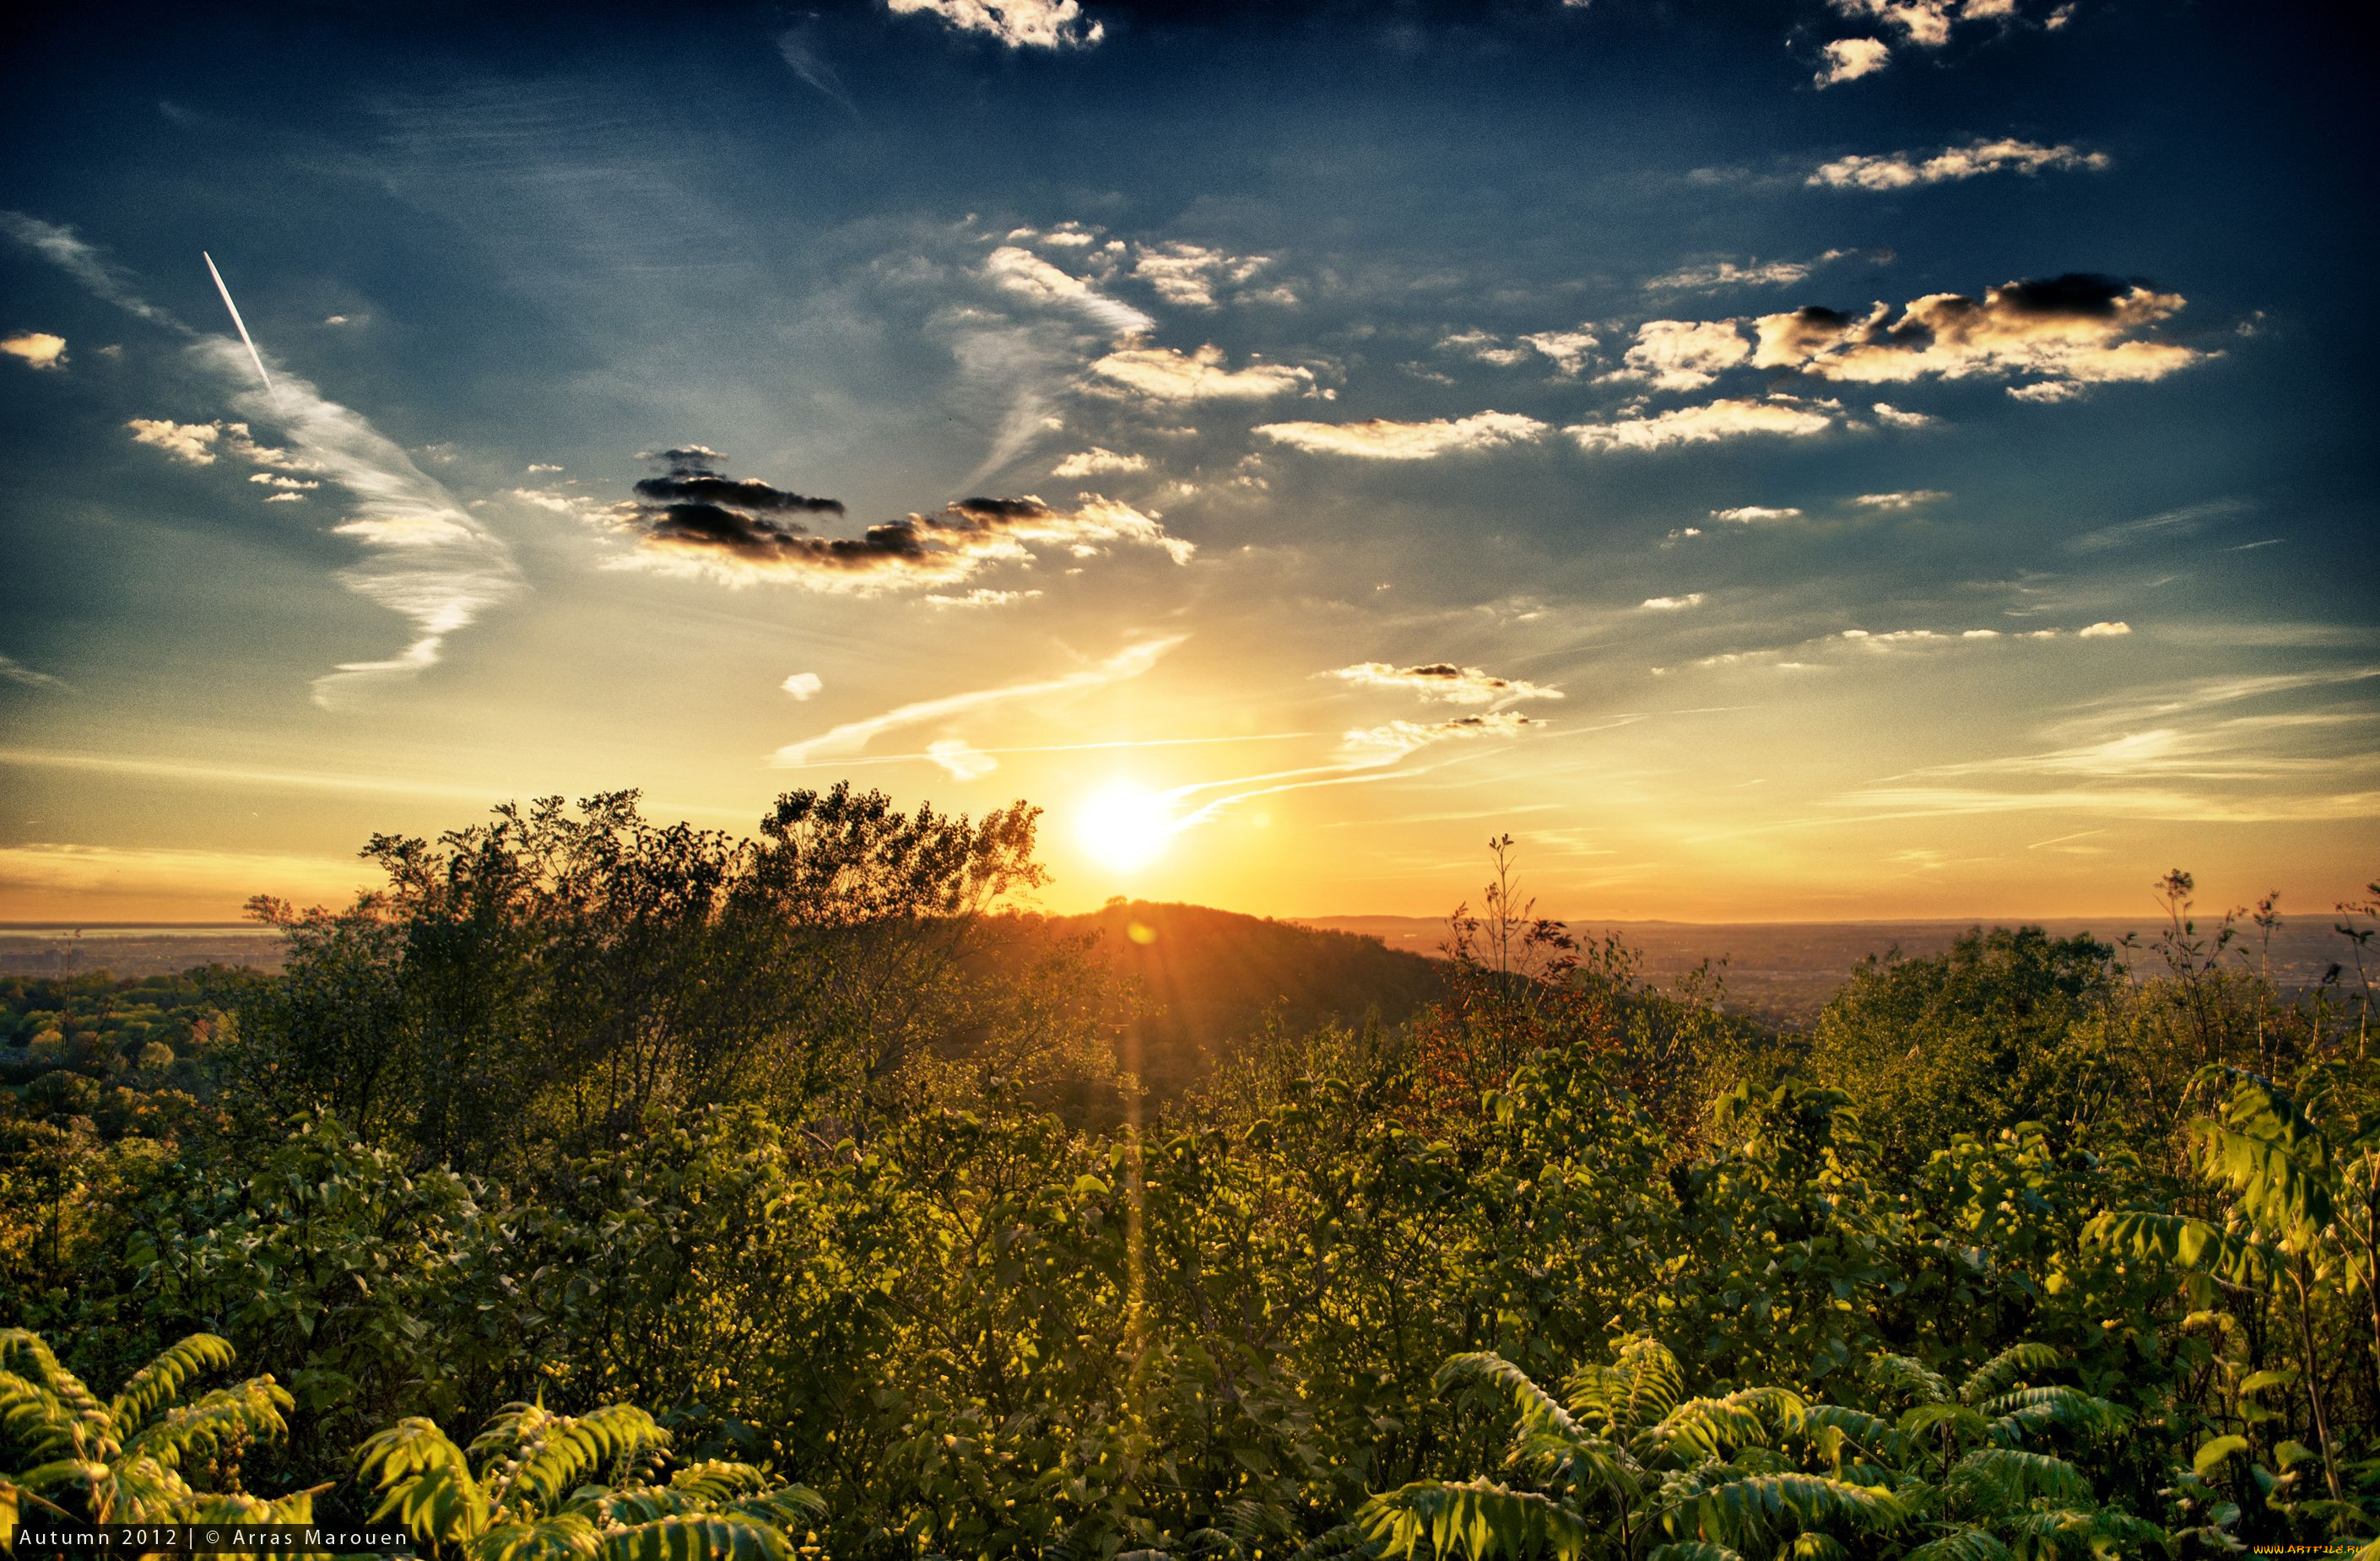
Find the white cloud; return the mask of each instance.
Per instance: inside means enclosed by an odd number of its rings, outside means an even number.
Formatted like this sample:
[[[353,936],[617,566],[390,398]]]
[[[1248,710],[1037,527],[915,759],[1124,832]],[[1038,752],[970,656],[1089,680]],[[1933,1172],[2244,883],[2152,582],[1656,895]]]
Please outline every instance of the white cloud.
[[[1718,374],[1745,362],[1753,349],[1732,321],[1692,321],[1660,320],[1645,322],[1624,357],[1626,368],[1602,377],[1607,381],[1645,382],[1660,391],[1693,391],[1710,384]]]
[[[1848,19],[1876,21],[1900,30],[1904,42],[1925,48],[1940,48],[1949,41],[1951,21],[1961,0],[1831,0],[1832,9]],[[1989,9],[1970,0],[1970,11]]]
[[[1743,261],[1725,259],[1701,265],[1685,267],[1645,282],[1647,291],[1710,291],[1733,286],[1789,285],[1802,282],[1817,270],[1847,258],[1864,255],[1882,263],[1892,260],[1891,252],[1830,248],[1806,260]]]
[[[1378,418],[1342,424],[1303,421],[1259,425],[1252,431],[1281,443],[1309,452],[1382,460],[1418,460],[1492,449],[1537,439],[1548,431],[1547,425],[1526,417],[1490,410],[1464,417],[1420,422],[1400,422]]]
[[[1427,700],[1459,705],[1505,704],[1528,699],[1558,699],[1565,697],[1560,689],[1494,675],[1478,667],[1442,662],[1398,666],[1391,663],[1372,661],[1338,668],[1321,675],[1361,685],[1413,691]]]
[[[962,607],[966,608],[1006,606],[1042,596],[1040,589],[1021,590],[978,587],[960,595],[941,594],[929,594],[923,599],[938,608]]]
[[[2102,172],[2113,164],[2106,153],[2082,151],[2068,144],[2046,146],[2016,139],[1981,139],[1963,147],[1948,148],[1928,156],[1904,151],[1873,155],[1853,155],[1823,164],[1805,180],[1809,186],[1883,191],[1962,180],[2006,170],[2033,175],[2044,171],[2081,169]]]
[[[1078,0],[886,0],[888,10],[904,16],[929,12],[962,31],[984,33],[1013,49],[1037,48],[1051,50],[1096,45],[1103,37],[1102,24],[1084,21]]]
[[[2088,638],[2127,636],[2132,632],[2128,623],[2118,621],[2102,621],[2091,624],[2078,631],[2078,637]]]
[[[1518,339],[1553,361],[1560,373],[1572,377],[1581,372],[1599,342],[1594,332],[1583,327],[1569,331],[1553,331],[1525,334]]]
[[[814,672],[796,672],[787,676],[780,685],[781,689],[798,702],[805,702],[822,691],[823,684],[821,677]]]
[[[997,760],[963,739],[944,738],[929,743],[925,752],[930,760],[960,782],[972,781],[994,771],[1000,767]]]
[[[1932,490],[1915,490],[1860,494],[1852,501],[1854,504],[1862,508],[1900,511],[1949,498],[1948,491]]]
[[[65,338],[49,333],[23,332],[0,340],[0,353],[14,357],[30,368],[39,370],[62,369],[67,361]]]
[[[1909,302],[1897,318],[1880,302],[1863,317],[1814,308],[1760,317],[1755,367],[1795,369],[1820,379],[1862,383],[1908,382],[1924,378],[2039,375],[2051,381],[2146,381],[2158,380],[2211,357],[2204,351],[2154,339],[2149,333],[2186,306],[2181,296],[2108,277],[2072,275],[2046,280],[2015,281],[1987,289],[1982,301],[1958,294],[1934,294]],[[2014,393],[2034,399],[2064,399],[2071,390],[2046,392],[2025,385]]]
[[[1755,505],[1745,505],[1709,511],[1712,518],[1730,522],[1749,523],[1798,518],[1804,513],[1799,507],[1778,507]]]
[[[2083,394],[2084,387],[2079,383],[2064,381],[2044,381],[2035,382],[2007,387],[2007,394],[2015,399],[2040,404],[2056,404],[2075,400]]]
[[[343,586],[410,622],[415,635],[397,655],[382,660],[345,663],[313,683],[315,702],[328,706],[346,684],[357,679],[420,670],[437,662],[445,639],[524,587],[507,547],[359,413],[322,396],[311,383],[285,371],[273,395],[255,389],[251,350],[234,338],[199,333],[133,294],[124,275],[67,230],[9,212],[0,214],[0,228],[67,271],[96,296],[188,339],[190,354],[248,418],[277,425],[293,449],[276,449],[252,440],[246,420],[190,426],[147,418],[133,421],[135,438],[198,465],[211,464],[216,448],[267,469],[317,474],[348,490],[352,510],[334,530],[368,549],[367,560],[338,574]],[[189,431],[213,426],[212,437]]]
[[[1706,599],[1705,593],[1695,592],[1678,596],[1665,596],[1646,599],[1640,604],[1643,609],[1661,611],[1679,611],[1697,606]]]
[[[0,680],[29,687],[56,689],[63,689],[67,686],[63,681],[52,675],[26,666],[10,656],[0,654]]]
[[[1398,720],[1370,728],[1351,730],[1342,734],[1342,751],[1350,756],[1381,763],[1447,740],[1467,740],[1484,737],[1510,738],[1518,736],[1524,730],[1547,723],[1516,711],[1489,711],[1432,723]]]
[[[1178,307],[1213,309],[1217,306],[1216,287],[1242,285],[1270,261],[1267,257],[1238,257],[1187,242],[1167,242],[1138,248],[1133,273],[1148,284],[1162,300]]]
[[[1754,435],[1804,437],[1826,431],[1834,422],[1830,413],[1808,403],[1789,398],[1766,400],[1723,399],[1700,405],[1678,408],[1652,417],[1569,426],[1564,430],[1583,448],[1591,452],[1615,449],[1649,450],[1678,444],[1707,442]]]
[[[1148,458],[1136,454],[1120,454],[1095,445],[1092,449],[1066,455],[1051,469],[1054,476],[1069,478],[1086,478],[1099,475],[1146,471],[1148,466]]]
[[[1142,675],[1184,640],[1182,635],[1136,642],[1102,662],[1062,675],[913,702],[872,717],[839,725],[818,736],[784,745],[772,754],[771,762],[778,768],[798,768],[823,758],[860,753],[874,738],[887,732],[951,719],[993,705],[1083,692]]]
[[[179,424],[168,419],[133,418],[127,423],[136,442],[155,448],[176,459],[198,466],[212,465],[216,458],[215,447],[223,430],[214,423]]]
[[[984,272],[994,284],[1012,295],[1036,303],[1074,310],[1117,337],[1128,337],[1154,329],[1155,321],[1140,310],[1107,296],[1029,250],[1005,244],[992,250],[985,260]]]
[[[1237,370],[1225,369],[1222,348],[1208,345],[1187,356],[1173,348],[1133,348],[1115,351],[1091,363],[1092,372],[1153,398],[1164,400],[1259,400],[1312,386],[1313,374],[1304,368],[1257,362]]]
[[[1888,427],[1901,429],[1914,429],[1932,426],[1941,421],[1938,417],[1919,412],[1902,410],[1889,404],[1879,402],[1873,404],[1871,410],[1880,422]]]
[[[1890,47],[1879,40],[1869,38],[1848,38],[1828,42],[1824,49],[1825,64],[1813,79],[1820,89],[1852,80],[1882,71],[1890,62]]]

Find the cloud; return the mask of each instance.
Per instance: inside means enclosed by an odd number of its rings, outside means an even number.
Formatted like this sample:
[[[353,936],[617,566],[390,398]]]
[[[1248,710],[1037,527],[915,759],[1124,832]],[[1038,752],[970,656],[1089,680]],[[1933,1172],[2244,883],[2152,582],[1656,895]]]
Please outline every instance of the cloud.
[[[965,608],[1005,606],[1041,597],[1044,593],[1038,589],[1015,590],[978,587],[960,595],[929,594],[924,600],[938,608],[960,607]]]
[[[1743,261],[1723,259],[1703,265],[1688,267],[1651,279],[1644,284],[1647,291],[1712,291],[1733,286],[1773,286],[1798,284],[1816,271],[1848,258],[1864,258],[1881,265],[1893,260],[1892,251],[1830,248],[1806,260]]]
[[[820,591],[858,593],[956,584],[993,561],[1030,561],[1030,543],[1062,545],[1077,556],[1094,555],[1110,543],[1153,547],[1186,564],[1196,545],[1168,534],[1156,516],[1093,494],[1073,511],[1059,511],[1037,497],[960,499],[930,515],[918,514],[869,526],[858,538],[814,536],[792,513],[842,513],[839,502],[804,498],[763,483],[728,479],[718,470],[719,452],[698,448],[662,452],[670,474],[637,484],[638,497],[609,507],[599,518],[634,537],[638,546],[621,563],[674,573],[706,574],[735,586],[772,579]]]
[[[188,337],[196,333],[169,312],[149,303],[133,289],[129,273],[105,258],[68,227],[51,224],[11,211],[0,211],[0,231],[68,272],[91,294],[149,321]]]
[[[2185,307],[2181,296],[2112,277],[2071,273],[2046,280],[2016,281],[1988,289],[1981,301],[1958,294],[1933,294],[1906,304],[1897,320],[1882,302],[1862,317],[1815,307],[1759,318],[1755,367],[1794,369],[1819,379],[1863,383],[1909,382],[1922,378],[2041,375],[2052,383],[2156,381],[2213,356],[2204,351],[2150,338],[2148,333]]]
[[[1148,284],[1164,302],[1179,307],[1210,309],[1217,306],[1216,287],[1242,285],[1270,262],[1268,257],[1237,257],[1195,244],[1184,242],[1165,242],[1138,248],[1133,273]]]
[[[1930,155],[1903,151],[1872,155],[1857,154],[1824,163],[1805,179],[1807,186],[1883,191],[1964,180],[2007,170],[2027,175],[2077,169],[2103,171],[2113,165],[2107,153],[2082,151],[2068,144],[2046,146],[2015,139],[1979,139],[1966,146],[1948,148]]]
[[[127,423],[135,442],[160,450],[176,459],[199,466],[212,465],[216,458],[215,447],[223,430],[214,423],[179,424],[168,419],[134,418]]]
[[[1950,494],[1944,490],[1916,490],[1862,494],[1853,498],[1852,503],[1859,507],[1875,510],[1900,511],[1949,498]]]
[[[876,716],[839,725],[820,735],[782,746],[770,757],[777,768],[797,768],[822,758],[858,753],[883,732],[951,719],[991,706],[1051,696],[1078,693],[1143,675],[1184,639],[1184,635],[1149,639],[1131,645],[1104,661],[1060,676],[966,692],[904,705]]]
[[[1805,437],[1823,432],[1834,425],[1831,412],[1817,405],[1790,398],[1764,400],[1722,399],[1701,405],[1677,408],[1654,417],[1573,425],[1563,430],[1585,450],[1652,450],[1678,444],[1700,443],[1755,435]]]
[[[1447,740],[1469,740],[1484,737],[1512,738],[1525,729],[1548,724],[1516,711],[1502,710],[1462,716],[1433,723],[1397,720],[1370,728],[1349,730],[1342,736],[1342,754],[1373,763],[1385,762]]]
[[[54,334],[39,332],[24,332],[0,340],[0,353],[13,357],[35,370],[61,369],[67,361],[65,338]]]
[[[972,781],[994,771],[1000,767],[997,760],[963,739],[946,738],[931,742],[926,750],[927,756],[959,782]]]
[[[806,702],[822,691],[823,682],[820,675],[813,672],[796,672],[787,676],[780,685],[781,689],[798,702]]]
[[[1005,245],[993,249],[985,260],[984,273],[995,285],[1015,296],[1045,306],[1064,309],[1079,314],[1116,337],[1132,337],[1154,329],[1155,321],[1140,310],[1103,294],[1027,249]]]
[[[1223,349],[1209,344],[1188,355],[1169,347],[1119,349],[1091,363],[1092,372],[1153,398],[1172,401],[1201,400],[1259,400],[1313,386],[1313,374],[1304,368],[1256,362],[1239,370],[1225,369]]]
[[[1548,431],[1547,425],[1524,416],[1488,411],[1460,418],[1416,422],[1399,422],[1378,418],[1342,424],[1302,421],[1258,425],[1252,431],[1303,451],[1381,460],[1416,460],[1498,448],[1537,439]]]
[[[2046,381],[2007,387],[2007,393],[2013,398],[2039,404],[2058,404],[2076,399],[2083,395],[2083,386],[2075,382],[2060,381]]]
[[[2078,637],[2086,638],[2117,637],[2129,635],[2132,631],[2128,623],[2118,621],[2095,623],[2077,631]]]
[[[1890,47],[1880,40],[1869,38],[1848,38],[1828,42],[1824,49],[1825,65],[1813,79],[1820,89],[1862,78],[1884,70],[1890,61]]]
[[[1103,25],[1083,19],[1078,0],[886,0],[887,9],[898,15],[932,14],[960,31],[986,34],[1012,49],[1044,49],[1086,48],[1098,44],[1103,37]]]
[[[1710,384],[1718,374],[1746,361],[1753,349],[1732,321],[1694,322],[1657,319],[1639,327],[1636,343],[1625,354],[1626,368],[1602,377],[1607,381],[1643,381],[1660,391],[1693,391]]]
[[[67,685],[63,681],[52,675],[26,666],[10,656],[0,654],[0,680],[28,687],[63,690]]]
[[[1881,423],[1888,427],[1900,429],[1915,429],[1936,425],[1941,420],[1937,417],[1919,412],[1902,410],[1889,404],[1879,402],[1873,404],[1871,410]]]
[[[640,502],[656,506],[711,506],[747,514],[845,514],[845,505],[836,499],[810,497],[778,489],[758,479],[727,478],[717,467],[726,458],[718,452],[697,447],[662,452],[661,458],[669,464],[665,474],[640,479],[633,487]]]
[[[1342,667],[1320,675],[1365,686],[1410,690],[1431,701],[1462,705],[1503,704],[1526,699],[1558,699],[1565,697],[1560,689],[1497,676],[1476,667],[1440,662],[1402,666],[1375,661]]]
[[[1084,478],[1105,474],[1139,472],[1148,469],[1148,463],[1146,457],[1136,454],[1120,454],[1095,445],[1091,449],[1067,455],[1052,468],[1052,475],[1068,478]]]
[[[1517,338],[1552,361],[1562,375],[1574,376],[1581,372],[1599,342],[1594,332],[1583,327],[1575,330],[1536,333]]]
[[[1724,521],[1742,523],[1753,523],[1802,517],[1803,511],[1797,507],[1778,507],[1755,505],[1747,505],[1720,509],[1714,509],[1709,512],[1712,518]]]
[[[820,54],[810,40],[806,28],[796,27],[782,32],[776,40],[780,55],[798,79],[840,106],[856,120],[861,117],[856,106],[847,94],[837,74]]]
[[[1642,609],[1657,611],[1679,611],[1697,606],[1706,599],[1705,593],[1695,592],[1674,597],[1665,596],[1646,599],[1640,604]]]
[[[2067,543],[2071,551],[2086,552],[2104,551],[2169,538],[2195,534],[2205,523],[2242,513],[2252,507],[2241,500],[2225,499],[2166,511],[2135,520],[2116,524],[2079,534]]]
[[[96,296],[187,339],[191,356],[249,420],[194,426],[137,418],[134,436],[199,466],[212,464],[216,448],[270,469],[316,474],[347,490],[353,507],[334,530],[367,549],[367,560],[337,574],[343,586],[411,622],[415,635],[397,654],[385,659],[346,663],[313,682],[314,702],[327,707],[354,680],[419,671],[437,662],[445,639],[524,587],[507,547],[359,413],[322,396],[314,385],[284,370],[274,395],[252,389],[252,350],[230,337],[198,333],[132,292],[128,275],[67,230],[12,212],[0,212],[0,229],[67,272]],[[269,420],[292,449],[261,445],[249,435],[250,423]]]

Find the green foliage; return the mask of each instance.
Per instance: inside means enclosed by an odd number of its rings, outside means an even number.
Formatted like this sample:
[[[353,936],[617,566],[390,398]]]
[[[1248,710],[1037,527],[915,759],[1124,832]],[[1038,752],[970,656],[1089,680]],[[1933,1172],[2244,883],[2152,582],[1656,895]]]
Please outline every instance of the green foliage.
[[[2216,940],[2157,974],[2109,966],[2095,947],[2012,932],[1856,976],[1816,1052],[1718,1016],[1709,985],[1650,988],[1624,948],[1536,920],[1507,873],[1459,935],[1447,998],[1405,1025],[1271,1025],[1157,1107],[1125,1067],[1138,1009],[1061,929],[990,911],[1000,888],[1029,882],[1029,812],[969,824],[843,792],[789,797],[756,841],[649,824],[625,796],[513,812],[436,841],[379,841],[388,894],[334,916],[280,909],[291,965],[171,1064],[191,1104],[72,1047],[105,991],[42,992],[22,1018],[51,1064],[99,1090],[83,1116],[0,1099],[0,1312],[42,1328],[79,1372],[128,1385],[92,1414],[162,1425],[222,1359],[184,1334],[222,1335],[275,1384],[216,1442],[192,1418],[179,1474],[195,1493],[321,1486],[326,1512],[357,1522],[383,1501],[434,1548],[477,1555],[1054,1556],[1260,1561],[1390,1555],[1841,1558],[2215,1555],[2236,1545],[2369,1540],[2380,1505],[2380,1325],[2373,1313],[2376,1075],[2352,1007],[2288,1001]],[[45,1485],[7,1499],[80,1501],[89,1479]],[[571,1420],[543,1403],[613,1405]],[[467,1447],[437,1427],[487,1424]]]
[[[235,1517],[253,1521],[309,1520],[315,1490],[263,1501],[239,1490],[237,1462],[250,1444],[283,1436],[291,1397],[267,1374],[188,1398],[185,1390],[200,1374],[230,1366],[235,1357],[231,1345],[216,1336],[194,1333],[161,1352],[104,1403],[62,1363],[39,1334],[13,1326],[0,1332],[0,1533],[8,1532],[26,1505],[91,1524],[182,1522]],[[222,1487],[202,1490],[193,1480]]]
[[[374,1519],[395,1515],[432,1554],[488,1561],[567,1556],[615,1561],[786,1561],[798,1548],[789,1531],[804,1532],[823,1513],[823,1503],[806,1487],[782,1482],[748,1465],[714,1459],[689,1464],[660,1482],[672,1438],[644,1410],[618,1403],[577,1417],[552,1414],[539,1404],[507,1405],[466,1449],[457,1447],[431,1420],[410,1417],[368,1439],[360,1450],[359,1478],[382,1498]]]

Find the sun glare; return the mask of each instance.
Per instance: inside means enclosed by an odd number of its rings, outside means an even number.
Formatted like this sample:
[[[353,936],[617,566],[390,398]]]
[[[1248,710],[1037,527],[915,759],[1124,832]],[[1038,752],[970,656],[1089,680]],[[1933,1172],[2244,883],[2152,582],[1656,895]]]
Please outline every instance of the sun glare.
[[[1077,841],[1088,855],[1111,869],[1126,871],[1145,866],[1163,854],[1177,826],[1172,806],[1166,797],[1132,782],[1119,781],[1083,801],[1075,825]]]

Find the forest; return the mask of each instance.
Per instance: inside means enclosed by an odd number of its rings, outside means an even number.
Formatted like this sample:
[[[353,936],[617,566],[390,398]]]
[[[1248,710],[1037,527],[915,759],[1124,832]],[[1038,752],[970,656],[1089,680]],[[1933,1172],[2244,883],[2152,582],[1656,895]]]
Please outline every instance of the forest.
[[[2380,1553],[2380,1062],[2368,1048],[2379,893],[2330,910],[2338,962],[2318,984],[2282,986],[2263,958],[2280,907],[2199,910],[2187,871],[2164,878],[2165,931],[2136,947],[1980,926],[1938,956],[1870,958],[1808,1026],[1772,1028],[1730,1010],[1721,963],[1657,985],[1625,944],[1538,916],[1503,838],[1424,984],[1373,942],[1282,928],[1172,965],[1118,962],[1096,923],[1035,915],[1037,811],[1021,803],[974,819],[844,788],[785,794],[750,837],[648,819],[633,793],[509,807],[435,839],[376,835],[363,850],[385,886],[346,907],[251,906],[285,942],[283,971],[0,981],[0,1524],[225,1519],[401,1522],[423,1556],[521,1561],[567,1557],[1570,1558],[1748,1561]],[[1194,923],[1107,915],[1159,953]]]

